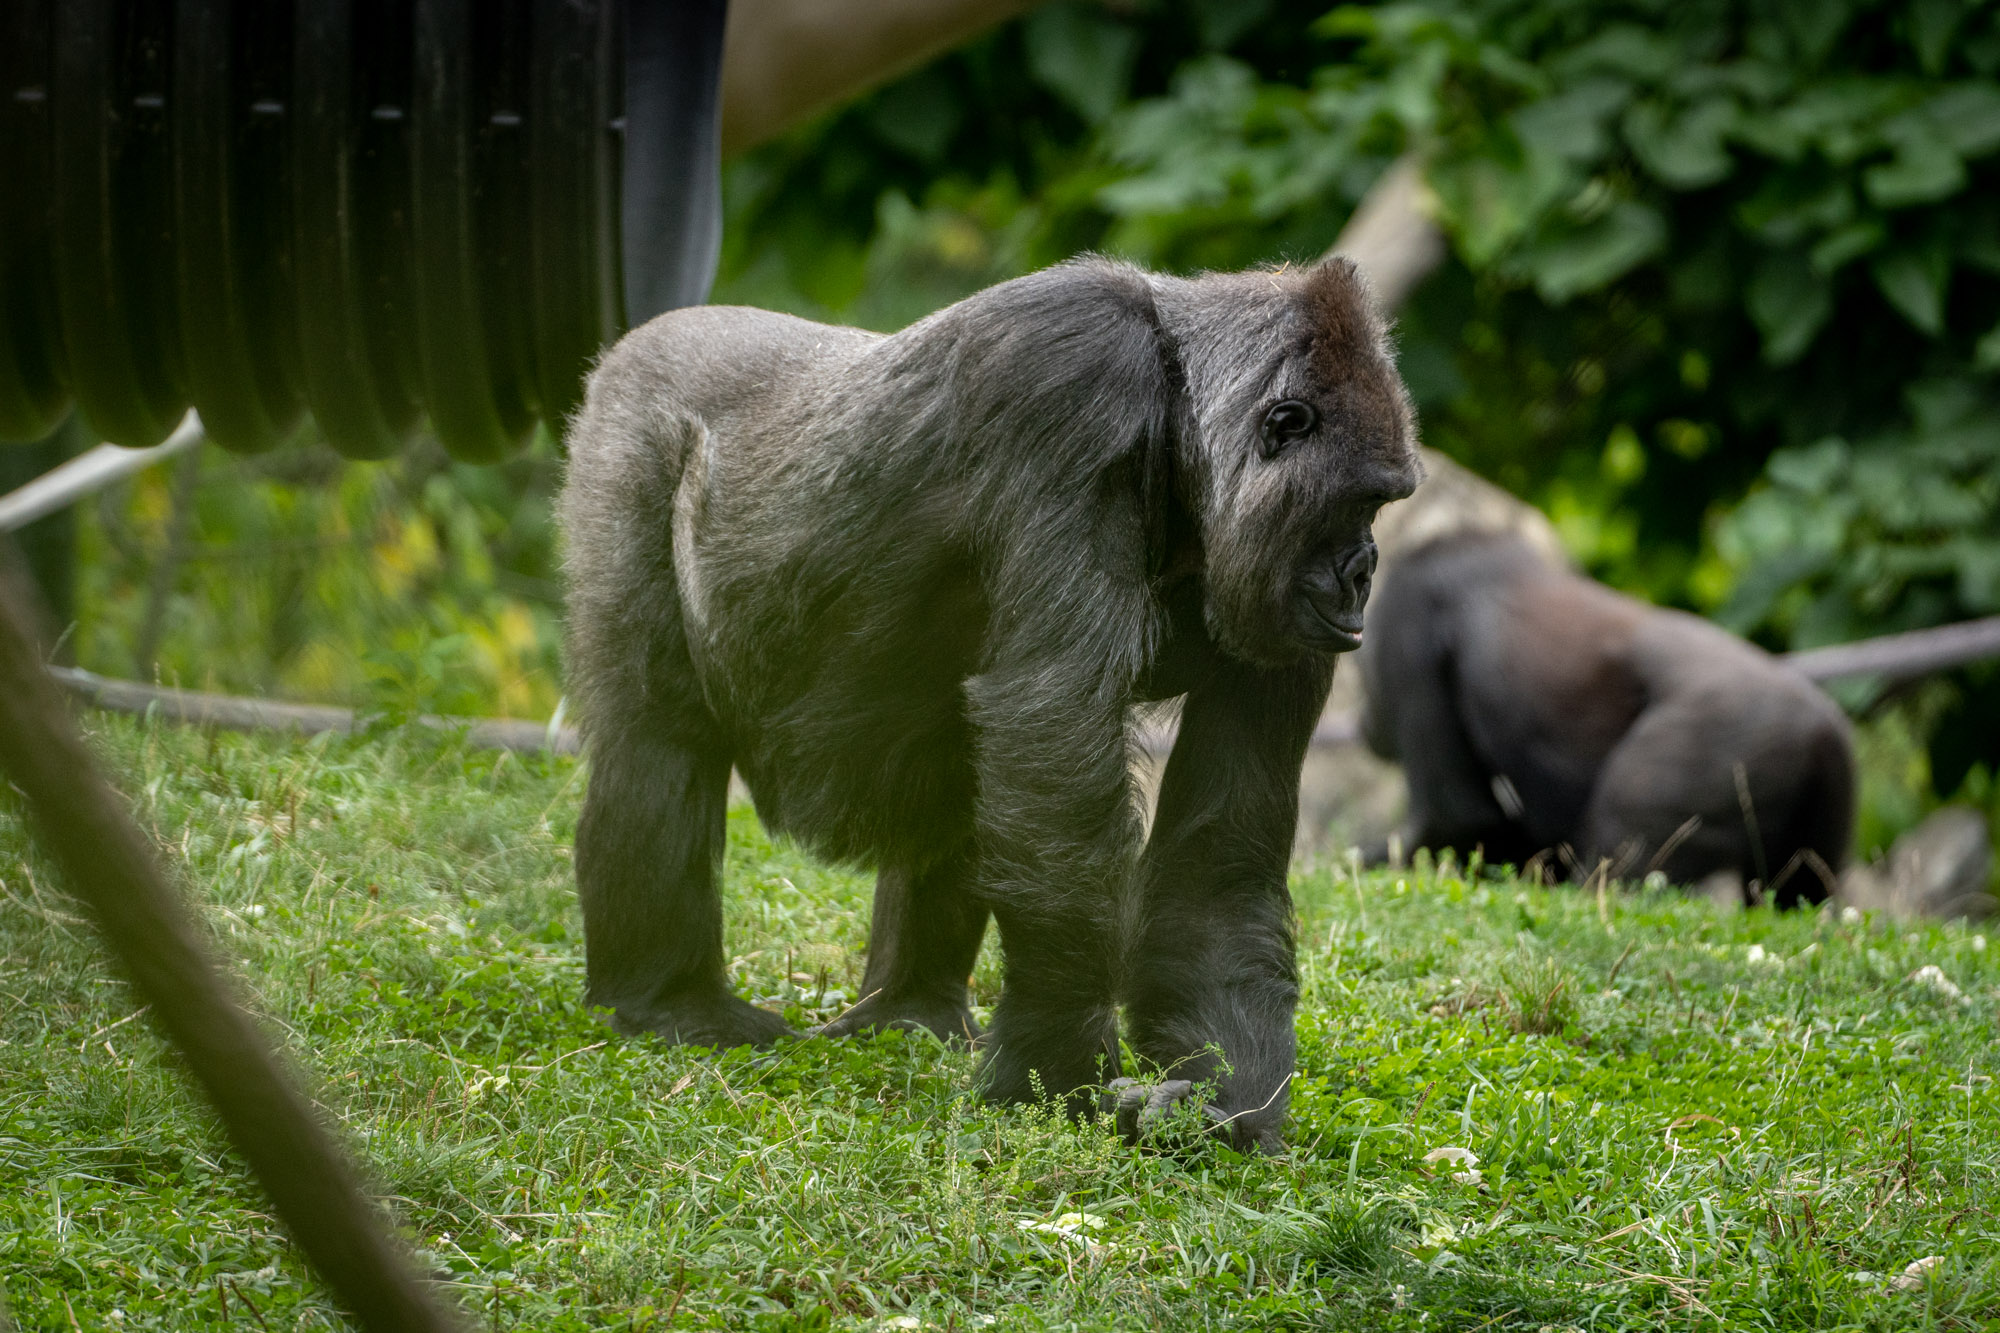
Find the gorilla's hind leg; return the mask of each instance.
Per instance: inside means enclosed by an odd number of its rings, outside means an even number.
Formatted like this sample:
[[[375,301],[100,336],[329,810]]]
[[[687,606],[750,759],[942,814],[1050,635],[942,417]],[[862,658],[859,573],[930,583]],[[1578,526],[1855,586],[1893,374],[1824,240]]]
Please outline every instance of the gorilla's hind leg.
[[[718,1047],[767,1043],[791,1031],[779,1016],[744,1002],[729,991],[724,968],[719,880],[730,760],[720,745],[691,745],[650,718],[629,716],[602,720],[591,729],[592,774],[576,836],[575,865],[587,942],[586,1003],[612,1009],[614,1025],[628,1032],[653,1031],[673,1042]]]
[[[989,910],[971,895],[966,855],[962,853],[917,873],[887,866],[878,873],[866,971],[858,1004],[821,1029],[825,1035],[836,1036],[895,1028],[925,1028],[947,1042],[962,1044],[978,1037],[980,1030],[967,1005],[967,980],[984,935]]]

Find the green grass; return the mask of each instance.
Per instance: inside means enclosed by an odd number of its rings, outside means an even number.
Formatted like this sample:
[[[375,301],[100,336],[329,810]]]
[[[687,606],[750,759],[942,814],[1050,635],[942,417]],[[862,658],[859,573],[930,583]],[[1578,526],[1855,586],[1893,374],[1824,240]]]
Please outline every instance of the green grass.
[[[795,1042],[773,1055],[711,1057],[613,1038],[579,1003],[581,944],[566,858],[583,778],[573,763],[495,756],[403,734],[305,744],[91,720],[98,745],[197,898],[216,942],[422,1254],[481,1329],[827,1328],[1918,1329],[2000,1325],[1995,1019],[2000,1013],[2000,953],[1967,928],[1717,911],[1667,892],[1594,895],[1436,869],[1359,877],[1326,868],[1297,877],[1304,996],[1289,1156],[1251,1161],[1210,1143],[1173,1155],[1122,1149],[1104,1131],[970,1100],[971,1058],[916,1037]],[[0,1283],[21,1329],[312,1329],[343,1326],[22,832],[18,804],[0,793]],[[728,934],[738,983],[807,1023],[838,1009],[858,983],[869,882],[768,843],[747,811],[730,820]],[[1943,1255],[1917,1291],[1889,1289],[1910,1262]],[[990,955],[975,979],[984,1004],[999,980]],[[1469,1149],[1477,1165],[1427,1154]]]

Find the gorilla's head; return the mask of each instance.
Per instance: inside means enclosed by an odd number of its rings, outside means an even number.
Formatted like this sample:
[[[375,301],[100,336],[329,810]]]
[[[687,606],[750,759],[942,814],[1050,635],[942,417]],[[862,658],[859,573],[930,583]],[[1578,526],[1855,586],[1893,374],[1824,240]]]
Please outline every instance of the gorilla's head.
[[[1310,268],[1207,276],[1187,281],[1162,280],[1156,299],[1188,384],[1177,459],[1182,503],[1192,512],[1203,545],[1208,629],[1221,646],[1248,660],[1277,666],[1308,652],[1343,652],[1359,646],[1363,611],[1376,559],[1370,524],[1382,504],[1409,495],[1422,477],[1410,402],[1366,284],[1350,260],[1335,257]]]

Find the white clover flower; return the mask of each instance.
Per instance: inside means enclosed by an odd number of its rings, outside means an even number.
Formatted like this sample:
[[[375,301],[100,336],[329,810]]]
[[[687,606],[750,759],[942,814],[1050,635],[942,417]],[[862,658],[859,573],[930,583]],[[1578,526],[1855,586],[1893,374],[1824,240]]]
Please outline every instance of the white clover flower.
[[[1092,1239],[1087,1232],[1101,1229],[1108,1224],[1102,1216],[1086,1212],[1069,1212],[1061,1215],[1053,1221],[1023,1219],[1017,1222],[1017,1227],[1022,1230],[1054,1235],[1080,1245],[1090,1258],[1097,1259],[1115,1249],[1113,1245]]]
[[[1422,1160],[1427,1164],[1442,1162],[1463,1166],[1465,1170],[1452,1172],[1451,1177],[1455,1182],[1470,1186],[1479,1185],[1483,1180],[1483,1175],[1478,1169],[1478,1156],[1470,1150],[1460,1147],[1441,1147],[1431,1150]]]
[[[1840,914],[1841,923],[1851,926],[1860,923],[1863,919],[1863,913],[1857,908],[1852,905],[1842,907]]]
[[[1945,999],[1964,1002],[1965,996],[1961,989],[1934,963],[1918,968],[1909,978],[1915,984],[1926,987]]]
[[[1971,937],[1970,946],[1975,952],[1979,952],[1984,951],[1987,946],[1987,942],[1986,937],[1982,934],[1976,934]]]

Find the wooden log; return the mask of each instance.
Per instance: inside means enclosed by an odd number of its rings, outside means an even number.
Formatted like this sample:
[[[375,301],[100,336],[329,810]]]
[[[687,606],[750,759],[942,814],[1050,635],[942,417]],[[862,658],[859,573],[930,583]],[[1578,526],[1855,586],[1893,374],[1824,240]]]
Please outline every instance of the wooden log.
[[[51,668],[49,674],[79,698],[107,711],[156,716],[174,723],[242,731],[263,730],[293,731],[300,734],[351,733],[367,724],[370,715],[334,706],[290,703],[149,685],[101,676],[76,668]],[[580,740],[575,728],[513,719],[493,719],[424,715],[416,719],[419,725],[445,731],[463,731],[467,742],[477,747],[526,752],[550,750],[563,755],[580,752]]]

